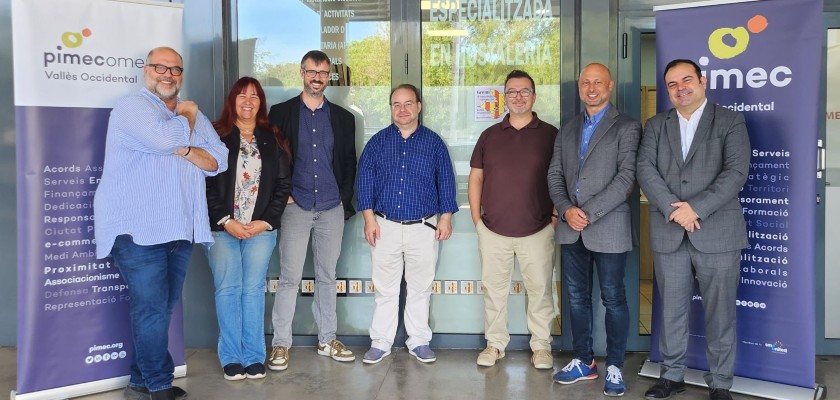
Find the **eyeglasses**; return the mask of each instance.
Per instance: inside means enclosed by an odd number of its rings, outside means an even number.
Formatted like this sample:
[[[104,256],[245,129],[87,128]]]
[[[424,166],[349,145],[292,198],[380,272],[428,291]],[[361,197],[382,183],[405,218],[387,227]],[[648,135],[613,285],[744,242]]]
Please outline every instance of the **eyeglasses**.
[[[527,89],[515,90],[508,90],[504,92],[505,96],[509,97],[513,97],[520,96],[524,98],[530,97],[530,95],[535,92],[531,89],[525,88]]]
[[[183,72],[183,68],[176,66],[169,67],[161,64],[147,64],[148,67],[153,67],[155,72],[159,74],[164,74],[169,70],[172,76],[180,76]]]
[[[408,109],[413,107],[416,103],[412,101],[407,101],[409,102],[401,103],[395,103],[391,104],[391,108],[396,111],[396,110],[403,109]]]
[[[305,76],[309,78],[313,78],[317,75],[321,78],[326,78],[330,75],[330,71],[305,70],[304,69]]]

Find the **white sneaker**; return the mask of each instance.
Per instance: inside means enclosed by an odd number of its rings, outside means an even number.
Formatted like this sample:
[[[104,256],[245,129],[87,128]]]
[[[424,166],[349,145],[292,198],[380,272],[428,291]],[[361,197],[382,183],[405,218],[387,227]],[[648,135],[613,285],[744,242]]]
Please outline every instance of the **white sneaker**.
[[[289,357],[287,348],[283,346],[274,346],[270,355],[267,365],[270,370],[281,371],[287,369],[288,365]]]
[[[328,343],[319,343],[317,350],[317,354],[329,357],[337,361],[347,362],[355,360],[355,356],[343,343],[336,339],[334,339]]]

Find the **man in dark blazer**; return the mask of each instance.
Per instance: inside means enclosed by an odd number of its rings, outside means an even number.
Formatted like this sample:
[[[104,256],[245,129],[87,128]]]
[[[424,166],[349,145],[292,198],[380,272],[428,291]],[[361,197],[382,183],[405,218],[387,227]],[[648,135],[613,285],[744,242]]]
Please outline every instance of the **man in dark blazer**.
[[[627,201],[634,188],[636,154],[641,133],[639,122],[622,113],[609,103],[614,84],[608,67],[594,62],[582,69],[578,83],[580,97],[586,110],[564,123],[555,142],[553,157],[548,172],[549,193],[561,219],[555,231],[555,241],[561,245],[562,273],[570,304],[574,359],[553,377],[557,383],[570,384],[581,380],[596,379],[598,374],[594,359],[592,332],[592,282],[593,268],[598,273],[602,301],[606,309],[605,320],[607,344],[605,396],[622,396],[626,390],[621,371],[623,365],[629,325],[629,315],[624,284],[626,253],[633,248],[630,207]]]
[[[730,399],[736,350],[736,294],[739,280],[741,250],[748,245],[746,225],[737,195],[747,179],[750,159],[750,145],[743,115],[707,101],[705,94],[706,79],[696,64],[689,60],[678,59],[670,62],[665,68],[664,79],[674,109],[658,114],[647,121],[637,158],[637,179],[650,204],[650,241],[654,256],[655,274],[663,308],[662,330],[659,346],[663,359],[660,378],[645,394],[647,399],[663,399],[684,390],[685,361],[688,342],[689,310],[693,295],[694,279],[698,281],[705,313],[706,353],[710,371],[703,375],[713,400]]]
[[[330,60],[326,54],[318,50],[312,50],[302,57],[300,73],[304,87],[301,95],[271,107],[268,117],[288,139],[292,156],[292,192],[282,219],[279,243],[281,273],[272,313],[274,333],[268,364],[269,369],[278,371],[288,368],[289,356],[288,350],[292,343],[292,323],[295,312],[297,295],[311,234],[313,259],[316,277],[312,309],[315,322],[319,330],[317,352],[338,361],[354,361],[355,355],[336,338],[336,265],[340,254],[345,220],[351,217],[355,212],[352,202],[356,168],[355,131],[355,118],[349,111],[327,100],[323,94],[332,74]]]

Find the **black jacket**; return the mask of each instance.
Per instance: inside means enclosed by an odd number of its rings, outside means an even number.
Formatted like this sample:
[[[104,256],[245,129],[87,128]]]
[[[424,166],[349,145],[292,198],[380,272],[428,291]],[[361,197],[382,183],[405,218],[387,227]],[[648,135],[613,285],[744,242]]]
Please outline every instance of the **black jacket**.
[[[332,131],[334,135],[334,141],[332,167],[338,187],[345,214],[345,220],[357,213],[352,203],[354,195],[354,187],[356,171],[355,128],[355,117],[347,110],[325,99],[329,105]],[[288,138],[293,160],[295,159],[298,143],[300,118],[301,96],[299,95],[287,101],[272,106],[269,113],[269,120],[277,126],[284,135]]]
[[[281,226],[281,218],[291,191],[291,173],[289,160],[285,153],[280,149],[275,138],[271,132],[257,128],[254,133],[262,163],[259,191],[254,206],[252,220],[264,220],[276,230]],[[215,176],[206,178],[206,191],[210,228],[214,231],[220,231],[224,230],[223,226],[217,225],[218,221],[228,215],[234,216],[233,210],[237,168],[240,149],[240,132],[235,126],[233,132],[220,140],[228,147],[228,170]]]

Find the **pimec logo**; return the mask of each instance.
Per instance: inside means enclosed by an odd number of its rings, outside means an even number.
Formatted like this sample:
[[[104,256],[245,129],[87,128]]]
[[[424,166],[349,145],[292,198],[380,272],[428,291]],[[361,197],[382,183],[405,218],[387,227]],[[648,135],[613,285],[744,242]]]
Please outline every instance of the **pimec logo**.
[[[788,86],[793,78],[793,71],[788,65],[780,65],[773,67],[756,66],[752,67],[741,67],[717,68],[710,66],[711,58],[707,56],[700,56],[697,63],[703,68],[708,68],[700,71],[708,80],[708,89],[740,89],[746,87],[757,89],[769,85],[779,88]],[[713,57],[719,60],[729,60],[745,52],[750,44],[751,35],[756,35],[766,30],[769,25],[767,18],[760,14],[754,16],[747,21],[746,26],[716,28],[707,38],[708,49]]]
[[[756,15],[747,21],[747,27],[740,26],[735,28],[725,27],[719,28],[712,32],[708,38],[708,47],[711,53],[716,57],[720,59],[730,59],[742,53],[747,49],[750,39],[750,33],[756,34],[760,33],[766,29],[768,25],[767,19],[761,15]],[[727,40],[734,40],[734,44],[732,45],[726,43]],[[732,39],[727,39],[728,35]]]
[[[89,28],[85,28],[78,32],[64,32],[61,37],[61,41],[64,46],[68,48],[75,48],[80,46],[83,42],[84,38],[92,36],[92,32]],[[61,50],[60,45],[57,49]]]

